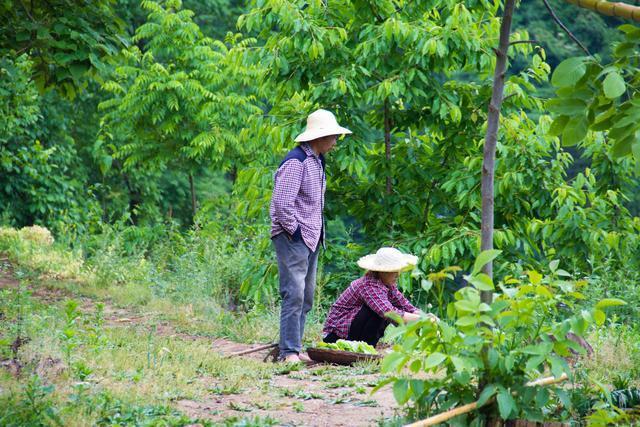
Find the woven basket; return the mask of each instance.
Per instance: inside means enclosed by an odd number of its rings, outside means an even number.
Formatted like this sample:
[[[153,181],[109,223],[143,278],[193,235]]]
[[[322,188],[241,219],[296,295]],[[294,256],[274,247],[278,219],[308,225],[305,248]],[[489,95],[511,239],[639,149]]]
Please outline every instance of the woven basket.
[[[318,362],[323,362],[344,365],[350,365],[358,361],[374,360],[381,359],[383,356],[376,354],[375,355],[369,354],[344,351],[330,349],[312,348],[307,348],[307,353],[311,359]]]

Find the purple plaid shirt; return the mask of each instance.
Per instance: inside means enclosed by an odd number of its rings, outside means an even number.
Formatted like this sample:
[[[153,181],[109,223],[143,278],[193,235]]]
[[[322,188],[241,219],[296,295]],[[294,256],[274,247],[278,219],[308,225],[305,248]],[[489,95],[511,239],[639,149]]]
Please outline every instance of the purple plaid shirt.
[[[315,251],[324,232],[323,225],[323,218],[324,196],[326,184],[322,156],[317,156],[308,144],[304,143],[289,153],[274,175],[274,186],[270,208],[271,225],[271,237],[275,236],[283,232],[293,235],[299,227],[303,241],[310,250]]]
[[[332,332],[342,338],[347,338],[351,324],[358,313],[365,304],[384,319],[385,313],[393,311],[401,316],[406,312],[414,313],[418,311],[402,294],[395,285],[388,287],[379,279],[370,274],[366,275],[354,281],[350,285],[339,297],[331,308],[323,329],[325,335]]]

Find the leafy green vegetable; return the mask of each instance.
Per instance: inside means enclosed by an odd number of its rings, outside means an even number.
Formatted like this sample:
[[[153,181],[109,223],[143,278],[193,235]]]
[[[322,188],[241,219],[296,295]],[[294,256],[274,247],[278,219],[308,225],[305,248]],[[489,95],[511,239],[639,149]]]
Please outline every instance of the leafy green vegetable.
[[[318,342],[316,345],[317,348],[323,348],[342,351],[346,351],[358,353],[371,354],[378,354],[374,347],[370,345],[365,342],[359,341],[351,341],[342,339],[338,339],[336,343],[332,343]]]

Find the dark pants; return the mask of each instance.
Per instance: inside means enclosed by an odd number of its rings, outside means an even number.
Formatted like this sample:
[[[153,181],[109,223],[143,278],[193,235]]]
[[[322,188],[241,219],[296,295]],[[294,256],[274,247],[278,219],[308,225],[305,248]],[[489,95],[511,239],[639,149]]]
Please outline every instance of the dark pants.
[[[385,330],[389,323],[389,321],[381,317],[366,305],[364,305],[353,320],[350,326],[347,339],[351,341],[363,341],[373,346],[375,346],[384,334]],[[333,343],[340,339],[333,331],[322,340],[327,343]]]

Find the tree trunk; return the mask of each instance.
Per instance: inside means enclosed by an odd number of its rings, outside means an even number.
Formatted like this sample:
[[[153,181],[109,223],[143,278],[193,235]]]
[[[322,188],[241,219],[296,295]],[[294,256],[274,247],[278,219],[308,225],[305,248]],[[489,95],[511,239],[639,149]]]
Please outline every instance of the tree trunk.
[[[194,224],[197,211],[197,201],[195,189],[194,185],[193,176],[190,172],[189,174],[189,180],[191,196],[191,201],[193,218]]]
[[[504,8],[504,13],[501,24],[498,50],[496,51],[497,59],[494,75],[492,95],[488,110],[488,122],[484,146],[481,189],[482,199],[481,246],[482,251],[493,249],[494,211],[494,191],[495,157],[497,138],[507,62],[507,58],[512,17],[515,5],[515,0],[506,0]],[[492,291],[482,291],[481,295],[482,301],[488,304],[492,303]],[[483,266],[483,272],[492,278],[492,261]]]
[[[618,17],[632,20],[640,23],[640,7],[618,2],[615,3],[602,0],[566,0],[567,2],[599,13],[605,15]]]
[[[386,187],[386,191],[387,195],[390,195],[392,191],[391,163],[391,123],[389,107],[389,102],[387,98],[384,103],[384,129],[385,151],[387,167]]]

